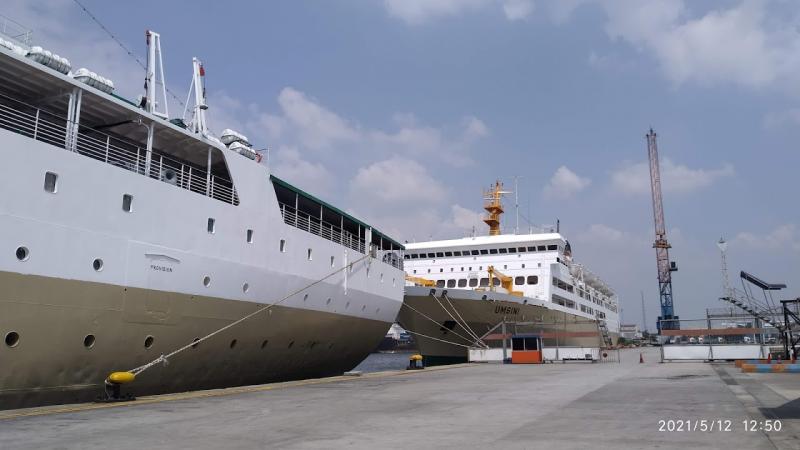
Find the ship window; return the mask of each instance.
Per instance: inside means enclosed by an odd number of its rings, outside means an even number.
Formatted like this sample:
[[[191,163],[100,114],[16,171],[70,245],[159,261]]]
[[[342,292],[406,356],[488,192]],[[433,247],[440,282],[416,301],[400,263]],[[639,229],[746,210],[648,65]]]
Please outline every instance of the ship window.
[[[207,225],[207,229],[208,233],[213,234],[215,233],[215,219],[213,218],[208,218]]]
[[[452,257],[453,255],[453,253],[451,252],[445,252],[444,255],[446,257]]]
[[[435,256],[435,254],[433,253],[427,253],[427,257],[430,258],[434,258]]]
[[[94,335],[90,334],[85,336],[83,343],[86,348],[92,348],[94,345],[96,340]]]
[[[440,273],[443,273],[443,268],[440,268]]]
[[[516,248],[508,248],[508,252],[511,253],[516,253]]]
[[[481,255],[485,255],[488,254],[488,250],[484,249],[481,249],[480,252]]]
[[[480,286],[483,287],[488,287],[489,285],[489,279],[487,278],[481,278],[480,281]]]
[[[415,275],[417,273],[416,269],[414,269],[413,272]]]
[[[205,287],[209,287],[211,283],[211,279],[209,276],[205,276],[203,279],[203,284]]]
[[[57,193],[57,184],[58,174],[51,172],[46,172],[45,176],[44,185],[44,191],[51,193]]]
[[[9,347],[15,347],[18,345],[20,337],[18,333],[14,331],[10,331],[12,332],[7,333],[5,337],[5,344]]]
[[[500,248],[499,251],[500,254],[505,254],[507,253],[507,249],[503,248]]]
[[[558,246],[556,245],[548,245],[547,248],[548,251],[553,251],[558,250]]]
[[[538,276],[532,275],[527,277],[527,284],[532,285],[538,284]]]
[[[437,288],[441,288],[445,287],[445,280],[438,280],[436,283]]]
[[[524,269],[526,267],[525,264],[522,264],[521,267],[522,268]]]
[[[496,288],[497,287],[501,285],[501,282],[499,278],[493,278],[493,284]]]
[[[123,211],[128,212],[132,212],[132,204],[133,196],[129,194],[124,194],[123,196],[122,207]]]
[[[253,230],[251,229],[247,229],[246,236],[247,243],[253,243]]]
[[[420,256],[417,254],[410,254],[411,259],[416,259]]]
[[[454,279],[449,279],[447,282],[447,286],[448,288],[452,288],[456,286],[456,280]]]
[[[479,251],[477,250],[471,250],[471,255],[478,255],[479,253]]]
[[[461,251],[454,251],[453,254],[453,256],[460,256],[462,255]]]
[[[467,285],[467,280],[465,279],[459,279],[458,282],[458,287],[461,288],[466,287]]]
[[[478,284],[478,280],[477,278],[473,278],[469,280],[469,286],[472,287],[476,287]]]
[[[525,283],[525,279],[524,276],[518,276],[516,277],[515,278],[515,285],[522,285]]]
[[[461,271],[463,272],[464,271],[464,267],[461,267],[460,270]]]
[[[27,247],[21,246],[16,249],[16,256],[19,261],[26,261],[29,257],[29,251]]]
[[[99,272],[102,271],[103,267],[103,260],[98,258],[93,261],[93,268],[94,270]]]
[[[335,262],[335,258],[336,257],[332,256],[330,258],[330,267],[334,267]]]
[[[508,268],[507,265],[505,265],[503,266],[504,270]]]
[[[452,273],[454,270],[454,268],[452,267],[450,269]]]
[[[526,248],[524,247],[519,247],[518,250],[518,252],[523,253],[521,252],[526,252]]]
[[[410,255],[406,254],[405,256],[404,254],[404,259],[407,260],[411,259],[410,258]]]
[[[497,254],[498,252],[498,250],[493,248],[494,249],[489,249],[489,253],[492,254]]]
[[[436,254],[437,255],[435,256],[440,258],[444,256],[445,255],[441,252],[437,252]]]
[[[279,248],[280,252],[286,252],[286,240],[281,238]]]
[[[534,246],[529,246],[528,248],[527,246],[527,251],[530,252],[534,252],[536,251],[536,247]]]
[[[541,245],[537,247],[538,251],[546,251],[546,247],[547,246]]]

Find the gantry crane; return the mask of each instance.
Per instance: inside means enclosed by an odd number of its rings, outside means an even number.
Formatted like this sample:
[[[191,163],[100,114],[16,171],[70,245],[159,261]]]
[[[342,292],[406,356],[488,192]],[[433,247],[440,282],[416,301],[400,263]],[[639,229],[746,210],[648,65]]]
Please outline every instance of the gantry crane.
[[[658,153],[656,139],[656,133],[651,129],[646,136],[648,149],[652,199],[655,227],[655,241],[653,246],[656,250],[661,312],[661,316],[658,318],[657,327],[660,334],[662,329],[670,330],[679,329],[678,317],[674,313],[671,273],[678,270],[676,264],[669,260],[669,250],[671,246],[667,240],[663,208]]]

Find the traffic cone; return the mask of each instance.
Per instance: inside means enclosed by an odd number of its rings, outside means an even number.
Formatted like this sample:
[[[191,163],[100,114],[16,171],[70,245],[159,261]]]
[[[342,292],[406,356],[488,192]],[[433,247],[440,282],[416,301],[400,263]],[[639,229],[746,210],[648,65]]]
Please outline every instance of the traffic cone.
[[[639,362],[640,364],[644,363],[643,355],[640,351],[640,355]]]

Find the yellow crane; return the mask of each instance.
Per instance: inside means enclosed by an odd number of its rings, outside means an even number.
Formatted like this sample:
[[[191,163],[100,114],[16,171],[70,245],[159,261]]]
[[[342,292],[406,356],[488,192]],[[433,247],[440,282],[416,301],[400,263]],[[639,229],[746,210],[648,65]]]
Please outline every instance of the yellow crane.
[[[513,290],[513,278],[502,273],[495,269],[494,266],[491,265],[487,268],[489,276],[489,283],[490,289],[494,289],[494,277],[498,278],[502,287],[507,290],[510,295],[517,296],[523,296],[523,292]]]
[[[405,280],[413,283],[420,286],[429,287],[436,287],[436,283],[435,281],[420,277],[406,275]]]

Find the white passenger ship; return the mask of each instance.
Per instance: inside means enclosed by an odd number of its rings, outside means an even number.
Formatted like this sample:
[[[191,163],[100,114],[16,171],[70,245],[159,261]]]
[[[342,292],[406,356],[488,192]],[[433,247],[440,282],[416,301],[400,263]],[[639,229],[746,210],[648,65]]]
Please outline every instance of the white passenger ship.
[[[487,223],[490,229],[489,235],[446,240],[406,244],[405,265],[407,280],[403,307],[398,317],[400,325],[412,332],[427,365],[467,361],[468,348],[493,344],[485,342],[488,333],[499,334],[498,323],[518,324],[542,337],[543,345],[551,347],[603,347],[615,344],[619,334],[618,301],[615,292],[596,275],[572,259],[571,246],[559,232],[501,235],[500,228],[502,186],[498,181],[486,196]]]
[[[148,31],[149,51],[146,95],[135,103],[114,94],[112,81],[83,68],[73,72],[67,59],[30,45],[27,34],[0,38],[0,273],[0,409],[89,400],[102,393],[105,379],[111,371],[133,369],[302,289],[278,305],[138,375],[129,392],[139,395],[250,384],[339,374],[354,367],[376,347],[397,316],[403,296],[402,245],[367,224],[270,174],[243,135],[229,131],[217,140],[205,128],[204,70],[197,59],[194,64],[195,111],[190,121],[170,120],[156,94],[160,61],[160,36]]]

